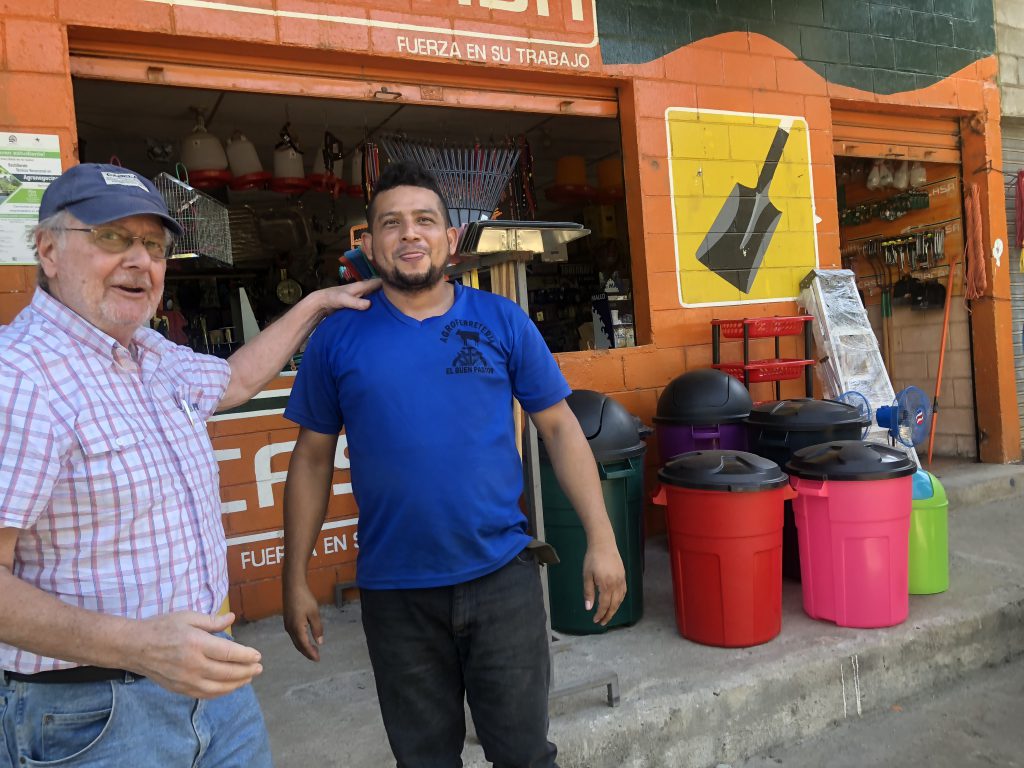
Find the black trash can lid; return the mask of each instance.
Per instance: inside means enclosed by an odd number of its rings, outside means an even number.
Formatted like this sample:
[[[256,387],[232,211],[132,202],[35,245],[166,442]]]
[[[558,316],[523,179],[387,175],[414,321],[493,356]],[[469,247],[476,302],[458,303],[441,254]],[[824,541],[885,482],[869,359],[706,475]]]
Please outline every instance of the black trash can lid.
[[[838,401],[823,399],[800,398],[761,403],[753,407],[746,421],[750,425],[766,428],[789,431],[812,431],[834,426],[859,426],[863,428],[870,425],[870,419],[862,415],[856,406]]]
[[[797,477],[815,480],[865,481],[898,478],[914,474],[918,468],[916,462],[902,450],[879,443],[850,440],[840,440],[807,447],[797,450],[786,465],[786,471]]]
[[[749,391],[738,379],[719,370],[709,368],[693,370],[673,379],[660,395],[654,420],[656,424],[677,425],[704,425],[730,423],[745,419],[751,411],[752,403]]]
[[[589,443],[595,458],[598,462],[611,462],[639,456],[647,449],[643,440],[650,432],[650,428],[645,426],[621,404],[604,394],[589,390],[574,390],[565,400],[579,422],[583,432]],[[540,451],[542,456],[547,458],[547,453],[541,440]]]
[[[733,450],[709,450],[691,452],[679,455],[668,462],[658,472],[659,479],[667,484],[680,487],[728,492],[753,492],[779,488],[788,484],[788,477],[775,462],[748,452]]]

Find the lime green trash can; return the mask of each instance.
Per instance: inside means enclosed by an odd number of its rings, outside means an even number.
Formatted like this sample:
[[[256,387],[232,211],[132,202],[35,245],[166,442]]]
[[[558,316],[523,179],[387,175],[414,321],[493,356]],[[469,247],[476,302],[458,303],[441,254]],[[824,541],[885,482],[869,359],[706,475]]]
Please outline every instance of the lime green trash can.
[[[913,496],[909,538],[909,593],[919,595],[940,593],[946,591],[949,585],[948,542],[948,500],[944,488],[935,476],[925,470],[918,470],[913,479]]]
[[[571,503],[560,487],[542,442],[540,446],[540,470],[546,541],[554,547],[561,562],[547,567],[551,626],[557,631],[569,634],[594,634],[604,632],[607,628],[634,624],[641,618],[643,608],[644,528],[643,460],[646,449],[644,439],[652,432],[616,401],[600,393],[587,390],[576,390],[566,400],[577,418],[594,454],[605,503],[625,570],[627,594],[616,614],[606,626],[593,623],[596,605],[589,612],[584,608],[582,571],[586,548],[585,532]]]

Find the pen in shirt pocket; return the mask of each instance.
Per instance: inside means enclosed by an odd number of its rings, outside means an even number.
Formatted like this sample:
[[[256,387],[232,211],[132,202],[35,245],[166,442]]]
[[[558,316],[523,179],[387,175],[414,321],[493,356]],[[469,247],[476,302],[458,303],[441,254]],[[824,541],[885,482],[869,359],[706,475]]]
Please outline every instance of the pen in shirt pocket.
[[[192,427],[196,426],[196,413],[198,409],[198,405],[197,398],[193,398],[187,388],[183,387],[179,387],[176,394],[176,398],[178,402],[178,406],[187,417]]]

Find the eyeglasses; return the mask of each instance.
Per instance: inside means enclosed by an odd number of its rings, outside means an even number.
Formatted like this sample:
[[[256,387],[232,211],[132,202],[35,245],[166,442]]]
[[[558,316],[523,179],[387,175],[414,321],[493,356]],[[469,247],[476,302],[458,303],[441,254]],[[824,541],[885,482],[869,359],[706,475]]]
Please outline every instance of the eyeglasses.
[[[90,233],[93,243],[106,252],[113,254],[120,254],[126,252],[136,241],[140,241],[151,258],[158,261],[164,261],[170,257],[173,244],[163,240],[154,239],[148,236],[132,235],[122,230],[110,227],[77,228],[63,227],[62,231],[74,231]]]

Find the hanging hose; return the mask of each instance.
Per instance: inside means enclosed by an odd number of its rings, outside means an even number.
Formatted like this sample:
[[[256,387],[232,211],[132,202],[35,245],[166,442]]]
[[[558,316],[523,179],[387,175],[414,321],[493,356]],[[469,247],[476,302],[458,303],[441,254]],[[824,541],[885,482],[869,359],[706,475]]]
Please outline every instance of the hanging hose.
[[[984,247],[980,195],[978,184],[972,183],[967,193],[965,202],[966,216],[966,228],[964,301],[980,298],[984,294],[987,284],[984,255]]]

